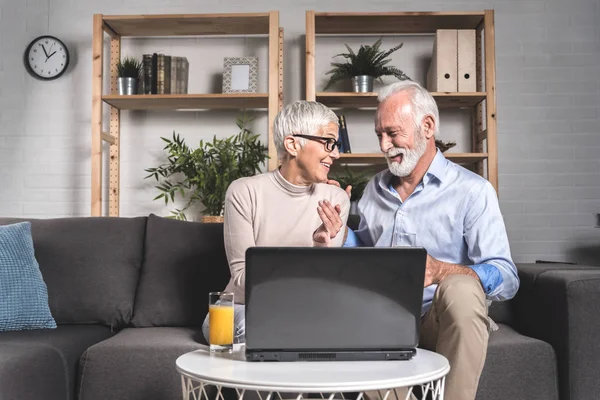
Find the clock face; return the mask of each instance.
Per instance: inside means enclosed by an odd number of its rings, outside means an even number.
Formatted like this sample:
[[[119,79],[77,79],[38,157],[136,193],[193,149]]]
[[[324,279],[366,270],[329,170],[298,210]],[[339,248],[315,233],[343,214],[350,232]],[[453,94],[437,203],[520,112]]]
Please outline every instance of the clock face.
[[[69,54],[67,49],[63,42],[56,38],[51,36],[42,36],[33,40],[28,47],[25,53],[25,63],[29,72],[36,77],[45,80],[51,80],[60,77],[67,69],[69,62]]]

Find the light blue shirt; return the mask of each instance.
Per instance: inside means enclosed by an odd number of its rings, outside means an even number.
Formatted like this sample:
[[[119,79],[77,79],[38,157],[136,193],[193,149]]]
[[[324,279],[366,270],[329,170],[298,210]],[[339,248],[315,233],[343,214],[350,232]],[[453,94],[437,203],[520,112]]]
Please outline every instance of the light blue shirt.
[[[404,203],[391,184],[393,176],[387,168],[370,180],[358,205],[360,224],[357,232],[349,231],[344,247],[367,246],[387,246],[414,245],[425,248],[431,256],[441,261],[469,266],[476,272],[480,279],[488,300],[506,300],[512,298],[518,290],[519,282],[516,266],[512,260],[506,230],[494,188],[486,179],[448,160],[438,151],[422,181]],[[422,314],[430,308],[437,285],[432,285],[424,289]]]

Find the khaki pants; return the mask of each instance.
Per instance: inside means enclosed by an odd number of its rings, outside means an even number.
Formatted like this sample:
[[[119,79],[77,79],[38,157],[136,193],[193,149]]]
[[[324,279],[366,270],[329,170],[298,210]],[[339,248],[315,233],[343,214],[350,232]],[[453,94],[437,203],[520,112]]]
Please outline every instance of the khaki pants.
[[[479,281],[469,276],[463,275],[452,275],[442,281],[437,288],[431,308],[422,318],[421,322],[420,347],[436,352],[446,357],[449,361],[451,369],[446,377],[445,390],[445,400],[470,400],[475,399],[477,388],[486,357],[489,334],[489,322],[487,316],[487,306],[484,293]],[[385,391],[381,391],[381,397],[377,391],[370,391],[365,393],[369,399],[376,400],[385,395]],[[405,400],[407,392],[407,388],[395,388],[398,399]],[[387,400],[396,400],[394,393],[390,393]]]

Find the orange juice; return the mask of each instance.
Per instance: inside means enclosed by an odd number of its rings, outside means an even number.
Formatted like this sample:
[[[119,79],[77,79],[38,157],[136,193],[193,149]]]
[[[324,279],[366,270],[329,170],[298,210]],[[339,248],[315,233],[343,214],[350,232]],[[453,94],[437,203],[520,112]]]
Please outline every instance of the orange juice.
[[[209,336],[210,344],[219,345],[228,345],[233,344],[234,332],[234,307],[230,305],[209,305]]]

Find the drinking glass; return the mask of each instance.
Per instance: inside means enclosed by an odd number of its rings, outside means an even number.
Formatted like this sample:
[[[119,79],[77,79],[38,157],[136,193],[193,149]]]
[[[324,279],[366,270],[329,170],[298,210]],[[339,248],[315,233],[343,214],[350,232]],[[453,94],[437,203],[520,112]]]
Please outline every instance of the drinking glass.
[[[209,344],[211,352],[232,352],[234,339],[234,295],[230,292],[209,292]]]

